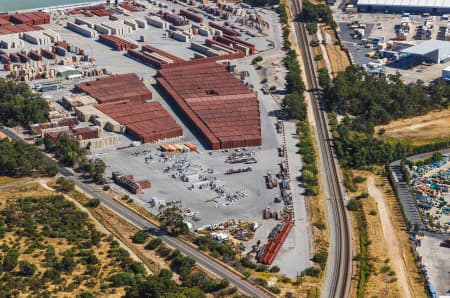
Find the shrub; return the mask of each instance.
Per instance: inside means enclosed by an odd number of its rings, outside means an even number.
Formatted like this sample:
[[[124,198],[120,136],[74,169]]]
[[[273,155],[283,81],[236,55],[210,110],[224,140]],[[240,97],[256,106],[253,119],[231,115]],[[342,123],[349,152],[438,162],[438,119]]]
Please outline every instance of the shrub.
[[[365,177],[361,176],[357,176],[353,178],[354,183],[361,183],[366,181],[368,179]]]
[[[350,199],[347,205],[348,210],[351,211],[358,211],[359,209],[359,204],[357,200],[353,198],[351,199]]]
[[[262,84],[266,84],[267,83],[267,79],[263,79],[263,81],[262,79],[260,83]]]
[[[256,269],[257,265],[248,258],[244,257],[243,259],[242,257],[240,261],[243,266],[251,269]]]
[[[108,280],[109,281],[111,282],[112,287],[118,287],[127,286],[131,286],[135,284],[135,280],[133,275],[131,273],[127,272],[120,272],[109,277]]]
[[[150,235],[148,231],[141,230],[137,232],[132,236],[132,242],[138,244],[142,244],[146,242]]]
[[[379,273],[385,273],[389,271],[391,269],[390,266],[386,266],[388,265],[381,267],[379,271],[381,272]]]
[[[318,41],[314,40],[313,39],[310,43],[311,48],[312,47],[316,47],[320,45],[320,43]]]
[[[31,276],[35,273],[36,269],[37,269],[35,265],[26,261],[22,261],[19,263],[19,267],[20,269],[19,274],[23,276]]]
[[[278,273],[280,270],[281,269],[277,266],[275,265],[271,267],[269,271],[273,273]]]
[[[325,268],[327,262],[327,258],[328,256],[327,252],[323,251],[318,251],[314,256],[312,260],[314,262],[319,264],[322,270]]]
[[[315,61],[319,61],[323,59],[323,55],[321,54],[319,54],[315,56],[314,59]]]
[[[85,205],[86,207],[91,208],[95,208],[99,206],[101,202],[100,201],[98,198],[96,198],[89,200]]]
[[[160,256],[164,258],[165,257],[169,256],[171,254],[172,250],[166,246],[164,245],[160,245],[157,250],[157,252]]]
[[[306,276],[317,277],[320,275],[320,269],[315,267],[308,267],[310,268],[306,268],[301,274],[302,276]]]
[[[266,280],[262,278],[257,278],[253,281],[255,281],[255,283],[263,287],[267,287],[267,285],[268,285]]]
[[[281,292],[281,290],[277,287],[273,286],[269,288],[270,291],[275,294],[280,294]]]
[[[264,59],[260,56],[258,56],[254,58],[251,63],[252,63],[252,65],[258,64],[257,63],[262,61]]]
[[[104,191],[106,191],[110,190],[110,186],[108,185],[104,185],[103,188]]]
[[[145,249],[153,250],[157,248],[162,242],[162,239],[160,238],[155,238],[151,240],[145,247]]]
[[[374,210],[371,210],[369,213],[369,215],[376,216],[377,214],[378,213]]]
[[[267,265],[262,264],[258,264],[260,265],[257,265],[256,271],[259,272],[265,272],[267,269]]]

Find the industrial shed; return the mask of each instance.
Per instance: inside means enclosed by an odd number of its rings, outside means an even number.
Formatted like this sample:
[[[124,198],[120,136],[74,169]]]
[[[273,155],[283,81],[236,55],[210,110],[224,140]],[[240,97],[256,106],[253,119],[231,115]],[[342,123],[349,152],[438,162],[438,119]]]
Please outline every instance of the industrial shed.
[[[170,64],[168,68],[160,70],[157,80],[160,87],[166,91],[172,104],[185,118],[189,125],[193,127],[209,148],[215,150],[221,149],[261,145],[261,134],[259,102],[255,93],[242,83],[222,65],[210,61],[206,59],[174,64]]]
[[[429,40],[422,43],[416,46],[410,47],[402,50],[401,52],[405,55],[409,56],[414,55],[412,56],[417,56],[423,61],[434,63],[442,63],[450,59],[450,41],[433,40]]]
[[[398,13],[402,12],[419,13],[428,13],[438,15],[448,13],[450,13],[450,0],[358,0],[357,5],[358,11],[363,12],[379,12]]]

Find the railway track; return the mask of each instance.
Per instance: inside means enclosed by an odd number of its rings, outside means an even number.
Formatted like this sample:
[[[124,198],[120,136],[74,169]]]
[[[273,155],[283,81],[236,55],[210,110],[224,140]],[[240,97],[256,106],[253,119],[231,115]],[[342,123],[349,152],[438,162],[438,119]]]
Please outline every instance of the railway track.
[[[331,270],[332,275],[329,283],[329,287],[325,287],[322,296],[329,297],[348,297],[350,286],[352,267],[351,238],[351,226],[348,220],[344,204],[344,195],[339,180],[337,163],[334,158],[332,145],[330,135],[328,128],[326,112],[322,108],[320,90],[313,59],[307,37],[306,29],[304,24],[296,19],[294,22],[295,31],[300,48],[302,52],[302,56],[307,83],[311,94],[313,113],[317,125],[316,130],[318,137],[320,154],[324,166],[326,177],[326,182],[330,197],[329,202],[332,208],[334,217],[334,225],[329,227],[335,229],[335,243],[334,256],[328,259],[333,261],[328,263],[328,270]],[[294,16],[301,16],[301,0],[292,0],[292,10]]]

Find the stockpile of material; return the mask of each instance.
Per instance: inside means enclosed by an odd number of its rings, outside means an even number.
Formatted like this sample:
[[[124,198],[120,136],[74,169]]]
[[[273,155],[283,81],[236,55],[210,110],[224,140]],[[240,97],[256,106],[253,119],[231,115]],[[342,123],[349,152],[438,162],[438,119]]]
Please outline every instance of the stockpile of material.
[[[138,104],[122,103],[97,105],[97,108],[121,124],[126,126],[126,131],[135,138],[140,140],[141,142],[146,143],[172,138],[179,137],[183,135],[182,129],[162,106],[159,102],[153,102],[149,103]]]
[[[114,182],[121,186],[125,188],[129,191],[135,194],[139,194],[143,193],[143,189],[150,188],[151,184],[149,180],[147,180],[135,181],[134,176],[130,174],[128,175],[123,175],[122,173],[118,172],[113,172],[112,175]]]
[[[152,66],[156,68],[161,68],[163,64],[168,64],[186,61],[176,56],[170,54],[159,49],[153,47],[149,45],[142,46],[142,51],[128,50],[127,54],[132,57]]]
[[[137,103],[141,103],[145,100],[151,99],[152,95],[151,93],[135,73],[129,73],[127,74],[123,74],[99,78],[94,81],[80,83],[75,85],[75,89],[86,93],[93,97],[101,104],[121,101],[125,101]]]
[[[223,34],[231,36],[237,36],[240,34],[236,31],[231,29],[229,29],[223,26],[213,22],[209,22],[208,25],[213,28],[220,30]]]
[[[41,27],[33,25],[23,24],[15,25],[9,24],[5,24],[7,25],[2,25],[0,28],[0,35],[3,35],[16,33],[29,32],[39,30],[43,30]]]
[[[203,22],[203,18],[200,16],[189,11],[182,9],[180,11],[180,15],[186,17],[188,19],[198,23],[202,23]]]
[[[36,11],[36,12],[23,13],[19,13],[10,15],[10,20],[12,23],[19,24],[37,25],[48,24],[50,23],[50,16],[46,13],[40,11]]]
[[[261,254],[257,255],[258,261],[263,264],[271,265],[274,259],[279,251],[291,229],[292,229],[292,224],[289,220],[290,218],[283,223],[278,225],[273,229],[271,233],[269,242],[265,245],[264,249]]]
[[[237,37],[233,36],[226,35],[224,36],[215,36],[213,37],[214,41],[218,42],[229,47],[231,47],[237,50],[239,50],[243,52],[247,55],[251,55],[255,53],[255,45],[252,44],[242,40]]]
[[[138,48],[138,45],[122,38],[112,35],[101,34],[100,36],[99,34],[99,41],[104,44],[108,45],[116,50],[121,51],[130,49],[134,49]]]
[[[177,107],[206,142],[208,147],[214,150],[228,148],[251,146],[261,146],[261,134],[259,104],[256,94],[251,91],[221,65],[215,63],[199,61],[193,64],[186,62],[172,65],[159,71],[158,83],[168,94],[173,104]]]

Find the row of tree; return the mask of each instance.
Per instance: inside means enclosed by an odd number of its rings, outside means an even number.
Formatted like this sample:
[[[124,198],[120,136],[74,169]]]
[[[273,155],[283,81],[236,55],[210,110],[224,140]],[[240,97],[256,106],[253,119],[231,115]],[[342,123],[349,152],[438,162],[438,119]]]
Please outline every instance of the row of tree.
[[[56,163],[46,157],[39,149],[34,146],[21,141],[11,141],[6,138],[0,140],[0,176],[22,177],[34,175],[45,176],[54,176],[57,174],[58,170]]]
[[[74,138],[63,133],[60,133],[56,139],[51,138],[46,136],[44,139],[45,150],[48,152],[53,154],[55,158],[65,166],[73,167],[78,169],[85,174],[91,177],[92,180],[97,183],[104,183],[105,181],[104,173],[106,168],[106,165],[102,159],[89,159],[86,157],[87,151],[85,148],[80,147],[79,142]]]
[[[286,7],[282,4],[280,4],[277,9],[282,24],[284,47],[287,52],[283,60],[288,72],[285,77],[286,81],[286,94],[282,103],[283,108],[287,111],[290,118],[302,120],[306,118],[306,105],[304,99],[303,93],[305,90],[305,85],[301,78],[301,70],[297,59],[297,55],[296,51],[292,49],[289,39],[290,32],[289,27]]]
[[[32,123],[48,122],[49,107],[47,102],[37,94],[32,93],[29,87],[26,83],[18,82],[11,80],[0,78],[0,124],[12,127],[19,124],[24,125],[28,125]]]

